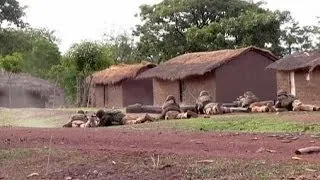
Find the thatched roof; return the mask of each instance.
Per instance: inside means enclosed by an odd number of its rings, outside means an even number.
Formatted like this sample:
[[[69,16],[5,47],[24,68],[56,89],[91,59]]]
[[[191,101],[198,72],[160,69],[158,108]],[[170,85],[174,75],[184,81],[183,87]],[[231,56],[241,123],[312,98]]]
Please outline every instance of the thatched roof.
[[[267,69],[276,69],[280,71],[287,71],[304,70],[313,71],[313,69],[320,65],[320,51],[314,51],[312,52],[297,52],[291,55],[286,56],[283,58],[268,66]]]
[[[236,49],[231,49],[215,51],[207,52],[202,52],[190,53],[179,56],[172,59],[163,64],[159,65],[156,67],[143,73],[137,77],[138,79],[151,78],[156,78],[166,80],[174,80],[183,79],[187,77],[198,75],[203,75],[216,69],[230,61],[234,60],[245,53],[250,51],[254,51],[260,54],[269,58],[274,61],[278,59],[276,56],[269,51],[251,46],[246,48]]]
[[[93,74],[92,83],[93,84],[105,85],[112,84],[120,83],[122,81],[128,79],[133,79],[135,78],[141,73],[156,66],[156,65],[151,63],[145,62],[138,64],[124,64],[114,65],[104,70],[97,72]]]
[[[55,86],[51,83],[43,79],[33,77],[27,74],[19,73],[21,74],[16,74],[12,76],[11,83],[12,87],[15,88],[23,89],[30,92],[37,94],[38,94],[43,97],[48,97],[53,93]],[[0,87],[1,89],[10,87],[9,86],[8,81],[9,77],[7,73],[6,73],[2,70],[0,70]],[[58,88],[55,88],[57,92],[62,90]]]

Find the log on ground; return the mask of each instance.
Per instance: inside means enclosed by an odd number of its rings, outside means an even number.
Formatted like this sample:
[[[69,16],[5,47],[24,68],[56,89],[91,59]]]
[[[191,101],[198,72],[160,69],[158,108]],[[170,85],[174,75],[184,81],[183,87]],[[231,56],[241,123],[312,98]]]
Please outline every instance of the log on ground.
[[[316,146],[314,147],[308,147],[299,149],[295,151],[296,154],[301,155],[307,154],[320,153],[320,147]]]

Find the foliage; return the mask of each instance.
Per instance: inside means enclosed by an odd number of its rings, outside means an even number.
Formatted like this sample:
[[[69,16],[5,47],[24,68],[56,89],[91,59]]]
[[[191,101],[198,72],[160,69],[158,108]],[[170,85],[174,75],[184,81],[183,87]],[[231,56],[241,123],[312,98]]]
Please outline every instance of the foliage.
[[[75,101],[76,100],[77,86],[77,72],[73,62],[71,58],[65,56],[61,58],[61,60],[60,64],[52,66],[48,74],[49,74],[49,78],[62,88],[64,89],[67,96],[67,102],[71,103]]]
[[[83,42],[78,44],[74,44],[70,49],[68,53],[68,54],[73,60],[75,64],[76,70],[83,76],[87,76],[91,74],[92,72],[103,69],[109,66],[112,62],[112,60],[104,58],[107,56],[107,52],[105,48],[99,43],[93,42],[85,41]]]
[[[14,53],[11,55],[6,55],[5,57],[1,58],[1,66],[8,74],[8,78],[9,90],[8,88],[9,107],[11,107],[12,101],[12,97],[11,88],[12,84],[11,79],[14,74],[21,72],[22,68],[22,61],[23,59],[21,54],[19,53]]]
[[[105,48],[109,49],[110,54],[110,58],[112,58],[113,59],[115,64],[124,63],[130,63],[139,62],[142,60],[137,59],[136,49],[134,45],[134,41],[132,37],[125,33],[114,36],[106,34],[104,36],[104,42]]]
[[[46,29],[36,29],[28,28],[23,30],[17,29],[4,29],[0,30],[0,54],[4,56],[10,54],[14,52],[18,52],[23,54],[23,64],[22,71],[31,75],[43,78],[47,78],[47,73],[53,65],[59,64],[61,56],[57,43],[58,39],[54,36],[54,32]]]
[[[205,0],[201,1],[195,0],[165,0],[153,6],[145,5],[140,7],[140,17],[142,21],[142,25],[138,25],[134,33],[140,40],[137,46],[139,53],[148,59],[157,61],[166,60],[183,53],[188,52],[223,49],[224,48],[233,48],[243,46],[253,45],[264,48],[267,44],[271,45],[270,49],[278,50],[280,34],[280,27],[281,23],[276,13],[260,8],[261,3],[251,3],[241,0]]]
[[[316,44],[320,39],[316,39],[320,36],[319,27],[317,26],[300,26],[299,22],[293,19],[289,12],[285,12],[285,14],[283,14],[284,20],[284,24],[282,29],[282,33],[281,40],[283,44],[283,47],[285,50],[284,54],[292,54],[293,52],[300,51],[308,51],[313,50],[317,48]]]
[[[12,55],[8,55],[2,58],[1,59],[1,66],[6,72],[11,73],[17,73],[21,72],[22,68],[22,63],[23,57],[22,59],[22,54],[18,53],[13,53]]]
[[[26,15],[25,14],[24,11],[26,7],[21,7],[19,2],[16,0],[1,0],[0,3],[0,29],[3,28],[3,25],[14,25],[18,27],[25,27],[27,24],[23,22],[22,18]]]
[[[85,78],[90,77],[93,72],[104,69],[110,66],[113,62],[113,57],[114,53],[111,48],[102,44],[97,42],[84,41],[80,43],[73,45],[66,54],[61,60],[59,64],[52,66],[49,75],[50,79],[58,83],[61,87],[65,89],[66,93],[67,93],[69,102],[74,102],[77,98],[78,105],[82,104],[84,107],[86,99],[87,101],[89,88]]]
[[[58,39],[54,36],[54,32],[46,29],[30,29],[26,31],[31,38],[30,43],[32,47],[32,50],[26,52],[25,55],[23,70],[28,73],[35,76],[43,78],[48,78],[48,72],[52,66],[59,64],[61,58],[61,54],[59,50],[59,48],[57,44]]]
[[[263,133],[297,133],[302,132],[316,134],[320,134],[320,124],[310,122],[310,120],[320,116],[320,113],[306,114],[297,114],[293,115],[284,113],[283,115],[269,114],[249,114],[227,115],[217,115],[210,119],[197,118],[197,119],[178,120],[147,124],[139,125],[139,127],[144,128],[158,129],[161,128],[169,128],[187,130],[196,131],[235,132]],[[294,116],[297,119],[293,119]]]
[[[17,52],[24,53],[32,50],[32,43],[31,36],[24,30],[19,30],[11,28],[7,28],[9,29],[1,29],[0,32],[0,54],[3,56]]]

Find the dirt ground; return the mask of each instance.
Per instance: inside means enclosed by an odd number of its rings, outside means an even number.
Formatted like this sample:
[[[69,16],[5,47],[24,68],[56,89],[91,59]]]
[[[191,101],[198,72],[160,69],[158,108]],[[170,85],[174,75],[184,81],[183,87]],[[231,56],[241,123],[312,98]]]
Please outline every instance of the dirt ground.
[[[278,134],[246,134],[230,133],[186,132],[170,130],[139,130],[100,128],[92,129],[55,129],[21,128],[0,128],[0,150],[25,149],[43,149],[61,152],[61,155],[54,154],[50,156],[46,153],[32,156],[31,153],[28,162],[20,161],[8,161],[4,168],[0,168],[0,179],[18,179],[24,177],[33,172],[39,172],[39,176],[31,177],[35,179],[63,179],[67,178],[80,179],[201,179],[205,178],[214,179],[250,179],[255,177],[242,172],[257,162],[266,162],[272,164],[281,164],[294,163],[294,165],[313,164],[320,165],[320,158],[319,154],[299,156],[300,160],[293,160],[292,157],[296,157],[294,151],[298,148],[313,146],[320,146],[320,141],[319,137],[309,135],[289,134],[284,135]],[[212,165],[205,165],[195,168],[193,164],[201,160],[210,160],[203,163],[216,163],[213,169],[208,169]],[[222,164],[227,167],[229,162],[231,166],[240,166],[225,169],[221,168]],[[265,177],[281,178],[275,173]],[[316,170],[312,170],[315,180],[318,174]],[[158,154],[161,162],[157,162]],[[49,171],[44,177],[45,170]],[[255,165],[253,169],[259,166]],[[262,167],[267,165],[259,165]]]

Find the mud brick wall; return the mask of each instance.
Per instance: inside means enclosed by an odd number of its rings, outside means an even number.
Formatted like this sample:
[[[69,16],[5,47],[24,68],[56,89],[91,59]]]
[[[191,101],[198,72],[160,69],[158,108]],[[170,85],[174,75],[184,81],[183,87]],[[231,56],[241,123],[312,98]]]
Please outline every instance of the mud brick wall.
[[[187,105],[194,105],[201,91],[206,90],[204,91],[208,91],[213,98],[214,101],[216,99],[215,96],[216,85],[214,77],[214,73],[210,73],[202,76],[196,76],[188,78],[182,81],[184,87],[182,91],[182,102]]]
[[[304,103],[311,104],[320,105],[320,68],[317,69],[311,73],[310,77],[310,81],[306,81],[308,80],[306,79],[307,73],[305,72],[296,72],[295,74],[295,78],[296,88],[297,98],[302,99],[300,100]]]
[[[179,81],[167,81],[156,79],[153,80],[153,85],[154,105],[162,105],[168,95],[172,95],[177,99],[175,100],[180,101],[180,96]]]
[[[277,89],[280,90],[280,89],[283,90],[288,91],[286,92],[290,93],[290,79],[289,72],[282,71],[278,71],[277,74]]]
[[[121,84],[118,84],[114,85],[110,85],[106,86],[105,93],[105,106],[108,108],[113,108],[111,107],[118,108],[122,108],[123,106],[123,95],[122,86]]]

